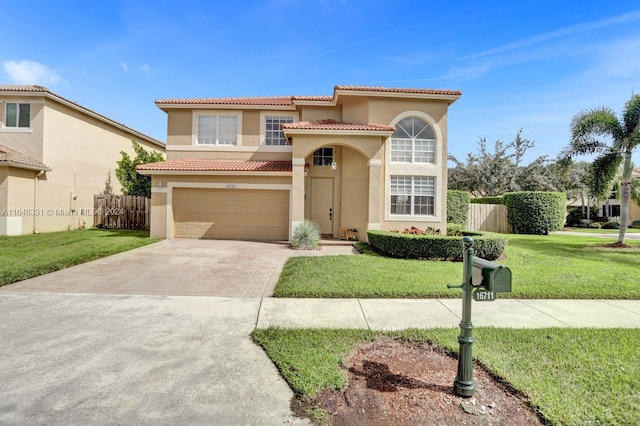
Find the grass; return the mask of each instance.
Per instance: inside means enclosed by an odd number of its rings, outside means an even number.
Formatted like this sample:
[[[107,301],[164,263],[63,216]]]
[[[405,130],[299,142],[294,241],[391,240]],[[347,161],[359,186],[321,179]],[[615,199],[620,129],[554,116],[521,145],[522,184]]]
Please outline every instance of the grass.
[[[566,231],[597,234],[604,234],[619,235],[619,229],[599,229],[593,228],[571,227],[567,227],[562,230]],[[626,234],[636,234],[640,233],[640,229],[632,228],[627,228]],[[558,231],[561,232],[563,231]]]
[[[111,230],[90,229],[73,231],[36,234],[17,236],[0,236],[0,286],[51,272],[149,244],[158,240],[149,238],[149,231]]]
[[[511,268],[513,279],[512,293],[501,293],[499,297],[504,298],[636,299],[640,299],[640,287],[637,283],[637,272],[640,268],[640,241],[628,239],[628,244],[635,245],[638,249],[612,249],[602,247],[607,242],[598,237],[578,236],[556,234],[546,236],[510,235],[506,260],[498,262]],[[446,284],[459,284],[462,280],[462,264],[457,262],[409,260],[386,258],[366,250],[364,255],[352,256],[295,257],[288,259],[274,293],[275,297],[382,298],[459,298],[459,291],[446,289]]]
[[[527,396],[534,407],[553,424],[637,424],[640,414],[640,364],[637,357],[640,352],[640,329],[512,329],[478,328],[473,330],[476,338],[473,350],[475,359],[496,375]],[[385,333],[363,330],[310,330],[269,328],[254,330],[253,337],[266,351],[296,394],[304,399],[313,398],[317,392],[327,389],[342,389],[347,382],[342,362],[356,345],[374,340],[382,334],[397,338],[432,342],[451,351],[457,351],[457,329],[411,330]]]

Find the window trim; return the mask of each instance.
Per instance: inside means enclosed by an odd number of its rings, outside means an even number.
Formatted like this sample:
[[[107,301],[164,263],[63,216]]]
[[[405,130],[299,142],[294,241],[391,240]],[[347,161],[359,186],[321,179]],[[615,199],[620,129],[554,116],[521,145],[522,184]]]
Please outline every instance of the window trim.
[[[437,217],[438,198],[437,183],[437,176],[397,174],[389,175],[388,196],[388,208],[389,218],[396,219],[406,218],[410,219],[417,218],[428,218],[432,219]],[[415,196],[423,196],[415,194],[416,181],[415,183],[416,178],[425,178],[432,179],[433,183],[433,214],[418,214],[414,213],[416,204],[415,203]],[[411,192],[408,196],[410,197],[409,214],[400,214],[392,212],[392,197],[399,195],[406,195],[408,194],[393,194],[392,190],[393,178],[400,178],[398,177],[407,178],[411,178]]]
[[[335,154],[336,156],[335,147],[333,146],[322,146],[313,151],[311,161],[313,166],[316,167],[330,167],[333,165],[331,164],[335,162]],[[331,151],[331,162],[328,163],[330,164],[315,164],[316,152],[317,152],[324,149],[330,149]],[[324,155],[323,155],[319,158],[329,158]]]
[[[405,138],[394,138],[393,135],[389,137],[390,145],[390,162],[394,164],[399,164],[438,165],[439,140],[439,136],[435,126],[430,121],[425,119],[422,115],[407,115],[396,119],[393,125],[397,125],[399,122],[408,118],[413,118],[421,120],[429,126],[434,133],[435,139],[415,138],[417,137]],[[394,160],[394,149],[393,146],[395,142],[402,142],[410,144],[410,150],[395,150],[398,153],[402,153],[405,157],[407,152],[410,152],[410,160],[408,161]],[[416,151],[416,141],[425,142],[432,142],[434,151]],[[429,161],[416,161],[417,152],[433,152],[433,162]]]
[[[243,116],[241,111],[217,110],[197,110],[193,112],[192,129],[192,145],[200,147],[225,148],[234,148],[242,145],[242,118]],[[200,117],[210,117],[215,116],[236,117],[237,121],[236,138],[236,145],[228,144],[200,144],[198,141],[198,126]]]
[[[16,132],[28,132],[32,129],[31,125],[32,121],[32,105],[30,102],[10,101],[4,101],[4,108],[3,126],[4,130]],[[7,125],[8,107],[11,103],[16,105],[16,125],[14,126]],[[20,126],[20,110],[21,105],[29,105],[28,126]]]
[[[299,121],[299,113],[296,111],[293,112],[289,111],[260,111],[260,146],[266,147],[269,149],[281,149],[285,148],[290,149],[290,144],[280,145],[266,145],[266,117],[292,117],[294,123]]]

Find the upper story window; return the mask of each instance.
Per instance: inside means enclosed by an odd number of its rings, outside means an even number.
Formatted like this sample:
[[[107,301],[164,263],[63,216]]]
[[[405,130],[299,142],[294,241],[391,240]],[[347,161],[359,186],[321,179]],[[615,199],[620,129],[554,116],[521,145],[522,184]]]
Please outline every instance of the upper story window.
[[[14,128],[30,128],[30,104],[26,103],[12,103],[8,102],[10,103],[6,103],[5,120],[5,127]]]
[[[405,163],[436,163],[436,138],[434,130],[428,123],[421,119],[416,117],[409,117],[400,121],[395,125],[396,130],[391,137],[391,161]]]
[[[334,161],[334,147],[324,147],[317,150],[313,153],[313,166],[331,166]]]
[[[288,145],[283,132],[282,133],[281,126],[283,124],[290,123],[294,122],[294,116],[265,116],[265,144],[271,146],[283,146]]]
[[[238,137],[238,117],[234,115],[200,115],[197,121],[197,145],[237,145]]]

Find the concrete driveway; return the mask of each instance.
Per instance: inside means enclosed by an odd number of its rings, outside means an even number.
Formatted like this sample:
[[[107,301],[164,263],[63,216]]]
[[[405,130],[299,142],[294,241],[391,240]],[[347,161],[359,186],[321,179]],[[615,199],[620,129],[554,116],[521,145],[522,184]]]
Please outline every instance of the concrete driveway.
[[[326,255],[352,252],[350,247],[329,247],[315,252],[295,252],[285,245],[231,241],[167,240],[158,243],[0,288],[0,424],[197,424],[246,425],[308,424],[306,420],[295,418],[290,410],[291,391],[264,352],[250,340],[250,334],[257,322],[262,296],[271,295],[284,262],[290,255]]]
[[[324,246],[321,250],[307,251],[292,250],[284,244],[238,241],[173,239],[165,240],[143,247],[6,286],[0,287],[0,292],[46,292],[197,296],[244,297],[271,297],[285,261],[292,256],[312,256],[355,253],[352,246]]]

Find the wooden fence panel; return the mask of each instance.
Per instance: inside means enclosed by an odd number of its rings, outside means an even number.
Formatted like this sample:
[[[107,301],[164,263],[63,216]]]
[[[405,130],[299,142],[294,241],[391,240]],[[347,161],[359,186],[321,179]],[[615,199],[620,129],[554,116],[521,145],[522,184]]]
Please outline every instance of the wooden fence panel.
[[[471,231],[482,231],[504,233],[511,233],[511,228],[507,218],[507,209],[505,205],[487,204],[478,204],[470,203],[469,216],[467,225],[467,229]]]
[[[99,228],[116,229],[128,229],[149,230],[150,222],[150,199],[142,196],[108,195],[103,195],[94,195],[94,226]]]

